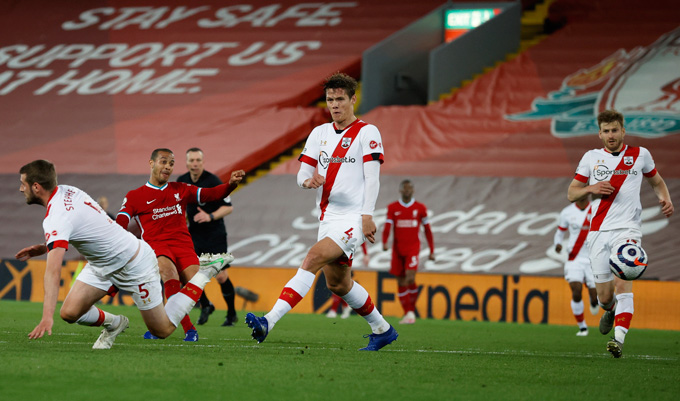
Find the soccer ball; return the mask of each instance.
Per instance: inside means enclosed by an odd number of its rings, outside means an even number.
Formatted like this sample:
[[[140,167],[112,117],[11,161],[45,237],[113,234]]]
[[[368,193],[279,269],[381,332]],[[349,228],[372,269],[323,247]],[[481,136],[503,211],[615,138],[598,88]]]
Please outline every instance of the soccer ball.
[[[624,280],[635,280],[642,276],[648,265],[648,259],[646,253],[636,241],[632,240],[627,240],[624,242],[620,243],[613,247],[609,260],[610,264],[610,268],[614,275]]]

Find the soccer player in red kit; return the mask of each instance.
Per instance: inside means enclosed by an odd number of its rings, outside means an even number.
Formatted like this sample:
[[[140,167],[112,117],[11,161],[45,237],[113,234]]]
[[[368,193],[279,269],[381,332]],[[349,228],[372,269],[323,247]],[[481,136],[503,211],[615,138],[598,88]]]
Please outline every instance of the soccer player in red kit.
[[[433,236],[427,216],[427,207],[413,198],[414,190],[413,184],[408,180],[403,180],[400,185],[399,190],[401,194],[401,199],[388,205],[387,212],[387,218],[382,238],[383,250],[388,250],[388,241],[391,230],[394,226],[394,233],[392,259],[390,273],[397,277],[398,291],[398,296],[405,314],[399,324],[414,324],[416,319],[415,310],[415,305],[418,295],[418,287],[415,281],[416,272],[418,268],[420,248],[419,229],[422,223],[430,251],[429,260],[435,261]]]
[[[190,203],[203,203],[225,198],[234,190],[245,175],[243,169],[232,172],[229,183],[210,188],[201,188],[188,184],[176,182],[168,182],[174,168],[175,160],[173,151],[162,148],[153,151],[149,163],[151,171],[149,181],[144,185],[128,193],[115,220],[126,229],[133,218],[141,229],[142,237],[153,249],[158,259],[158,263],[165,290],[165,294],[168,299],[179,291],[183,283],[188,282],[199,269],[199,260],[194,250],[192,239],[188,231],[185,216],[186,206]],[[198,341],[197,332],[188,315],[181,320],[185,335],[185,341]],[[148,331],[144,338],[153,339],[153,335]]]

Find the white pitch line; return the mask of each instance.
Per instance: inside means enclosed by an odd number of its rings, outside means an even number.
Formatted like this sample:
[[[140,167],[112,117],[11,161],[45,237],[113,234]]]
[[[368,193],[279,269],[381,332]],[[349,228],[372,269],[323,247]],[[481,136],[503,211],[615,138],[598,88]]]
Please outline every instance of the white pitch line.
[[[117,348],[129,347],[134,348],[167,347],[178,348],[188,347],[201,348],[238,348],[292,350],[325,351],[348,351],[355,352],[351,349],[338,347],[318,346],[301,346],[263,345],[254,344],[250,345],[228,344],[205,344],[183,343],[174,344],[162,342],[162,340],[154,340],[154,343],[133,344],[125,343],[113,344]],[[537,352],[517,350],[493,351],[485,351],[477,349],[459,350],[431,350],[419,349],[415,350],[395,349],[386,348],[380,351],[381,352],[417,353],[464,354],[508,356],[544,357],[585,358],[612,358],[607,353],[598,354],[558,353],[553,353]],[[646,355],[625,354],[624,358],[629,359],[671,361],[677,361],[679,358]],[[71,345],[90,345],[90,342],[71,342],[57,341],[50,344]],[[5,341],[0,341],[0,343],[8,343]]]

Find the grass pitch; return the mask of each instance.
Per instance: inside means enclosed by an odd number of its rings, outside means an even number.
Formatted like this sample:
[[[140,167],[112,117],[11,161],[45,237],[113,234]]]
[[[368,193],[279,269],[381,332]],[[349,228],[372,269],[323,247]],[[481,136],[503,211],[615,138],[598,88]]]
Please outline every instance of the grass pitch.
[[[411,326],[399,326],[396,318],[387,318],[401,334],[396,342],[378,352],[358,352],[368,341],[361,336],[370,330],[363,319],[355,315],[346,320],[329,319],[322,315],[289,314],[280,321],[264,343],[258,345],[250,336],[250,330],[242,322],[246,312],[239,311],[240,323],[235,327],[221,327],[224,312],[216,311],[206,325],[199,326],[199,343],[185,343],[180,329],[166,340],[143,340],[142,336],[146,329],[136,308],[105,306],[106,310],[128,316],[131,324],[110,350],[92,350],[91,346],[99,335],[100,329],[67,324],[56,317],[52,336],[37,340],[28,340],[27,335],[40,320],[42,305],[37,303],[2,301],[0,305],[0,398],[8,400],[226,400],[488,400],[676,400],[680,393],[680,332],[632,329],[626,340],[623,359],[613,359],[605,350],[606,338],[593,326],[588,337],[575,337],[576,327],[479,322],[422,320]],[[199,309],[192,311],[192,320],[197,321]]]

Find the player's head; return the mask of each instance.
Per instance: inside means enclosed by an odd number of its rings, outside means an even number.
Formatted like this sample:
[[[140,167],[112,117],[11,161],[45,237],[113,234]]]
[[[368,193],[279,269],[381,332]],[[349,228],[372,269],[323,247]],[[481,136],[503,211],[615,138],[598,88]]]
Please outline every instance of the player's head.
[[[105,196],[100,196],[97,200],[97,202],[103,210],[107,210],[109,206],[108,198]]]
[[[623,146],[623,141],[625,136],[624,117],[621,113],[615,110],[606,110],[598,114],[597,121],[599,130],[598,134],[603,143],[604,147],[611,152],[617,152],[622,150]]]
[[[153,151],[149,163],[151,171],[151,175],[150,180],[151,184],[161,186],[167,183],[174,169],[175,158],[173,153],[170,149],[164,148],[160,148]]]
[[[356,102],[356,97],[357,81],[353,78],[343,73],[336,73],[326,79],[323,86],[326,97],[327,106],[334,122],[339,123],[346,121],[354,116],[354,106]]]
[[[200,148],[194,147],[186,150],[186,164],[187,168],[192,176],[199,176],[203,173],[204,169],[204,153]]]
[[[21,180],[20,190],[25,196],[27,204],[42,204],[42,201],[38,195],[45,193],[50,194],[57,187],[57,177],[55,168],[53,164],[46,160],[36,160],[25,165],[20,168],[20,182]]]
[[[405,202],[409,202],[412,198],[414,193],[414,187],[410,180],[404,180],[400,183],[399,190],[399,191],[402,196],[402,200]]]

